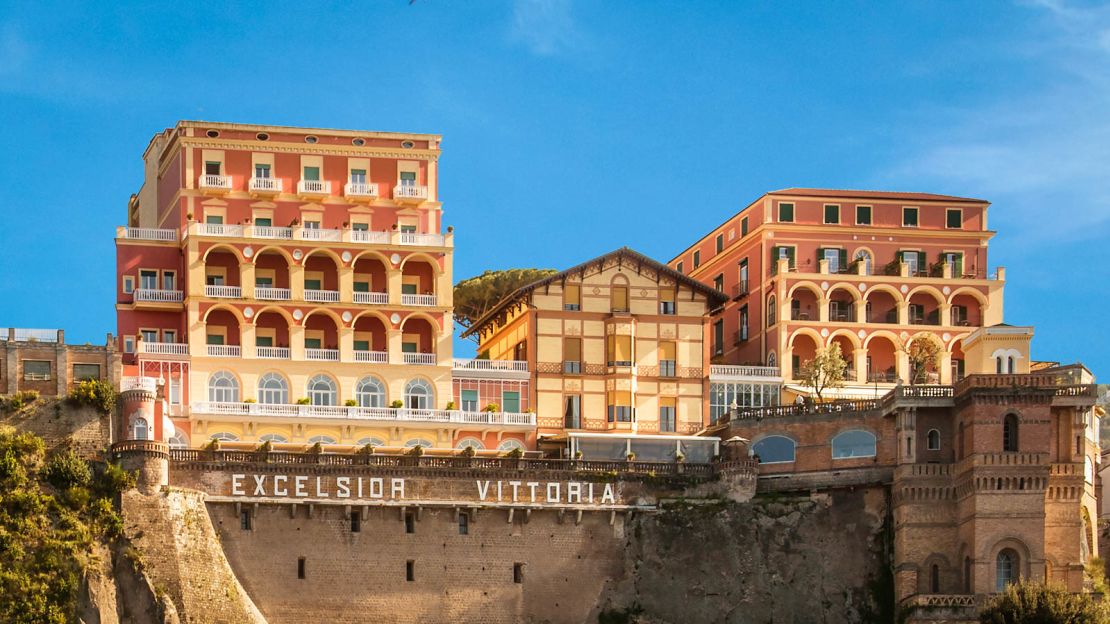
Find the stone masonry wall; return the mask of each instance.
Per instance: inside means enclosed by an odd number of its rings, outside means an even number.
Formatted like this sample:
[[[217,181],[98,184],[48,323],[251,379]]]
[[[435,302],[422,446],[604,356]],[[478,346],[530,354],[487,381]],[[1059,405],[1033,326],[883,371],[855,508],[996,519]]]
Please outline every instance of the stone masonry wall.
[[[0,412],[0,425],[8,425],[22,431],[28,431],[43,438],[48,448],[54,448],[61,444],[71,444],[76,452],[86,457],[92,457],[110,446],[110,418],[91,407],[74,405],[63,399],[43,398],[17,412]]]

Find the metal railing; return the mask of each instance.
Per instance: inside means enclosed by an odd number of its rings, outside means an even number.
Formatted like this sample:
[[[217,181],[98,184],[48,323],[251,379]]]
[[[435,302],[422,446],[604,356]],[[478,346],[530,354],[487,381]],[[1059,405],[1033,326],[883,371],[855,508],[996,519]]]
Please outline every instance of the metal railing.
[[[248,191],[257,192],[273,192],[278,193],[283,190],[283,182],[281,178],[261,177],[253,177],[249,179]]]
[[[710,365],[710,377],[754,377],[777,378],[781,376],[778,367],[748,365]]]
[[[206,351],[208,356],[213,357],[241,357],[241,347],[238,345],[206,345]]]
[[[413,353],[407,352],[403,354],[403,360],[405,364],[424,365],[436,365],[436,354],[432,353]]]
[[[256,287],[255,290],[255,298],[261,300],[291,300],[291,290],[286,288]]]
[[[380,351],[354,350],[354,358],[355,362],[366,363],[379,363],[383,364],[388,362],[388,352]]]
[[[456,370],[499,371],[528,372],[527,361],[508,360],[468,359],[454,358],[452,367]]]
[[[339,349],[305,348],[305,360],[326,361],[331,361],[335,362],[339,361]]]
[[[354,303],[367,304],[388,304],[388,293],[382,292],[356,292],[353,293],[353,299]]]
[[[434,422],[487,425],[535,426],[535,413],[526,412],[474,411],[377,407],[252,403],[240,402],[198,402],[191,405],[192,414],[244,416],[272,416],[285,417],[418,422]]]
[[[0,335],[5,340],[10,339],[16,342],[28,342],[61,343],[60,330],[54,329],[20,328],[9,328],[5,331],[0,331]]]
[[[134,240],[164,241],[171,242],[176,242],[178,238],[177,231],[173,229],[122,227],[119,237]]]
[[[437,304],[436,295],[432,294],[401,294],[401,302],[404,305],[419,306],[434,306]]]
[[[350,197],[377,197],[379,193],[377,183],[353,182],[347,182],[344,187],[344,195]]]
[[[133,291],[134,301],[139,302],[179,303],[183,301],[183,292],[179,290],[173,290],[151,289],[140,288]]]
[[[207,297],[218,298],[242,298],[242,289],[238,286],[212,285],[205,285],[205,294]]]

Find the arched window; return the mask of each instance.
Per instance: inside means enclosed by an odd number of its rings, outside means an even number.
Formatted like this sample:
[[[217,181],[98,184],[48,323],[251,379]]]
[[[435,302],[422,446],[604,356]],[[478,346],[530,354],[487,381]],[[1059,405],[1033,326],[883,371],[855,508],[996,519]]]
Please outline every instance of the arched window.
[[[760,439],[753,444],[751,448],[753,454],[758,456],[760,462],[765,464],[794,462],[796,445],[794,441],[788,437],[777,435],[772,435]]]
[[[331,445],[336,444],[336,440],[329,436],[323,435],[319,435],[308,438],[308,442],[312,444]]]
[[[850,430],[839,433],[832,440],[832,459],[840,459],[866,457],[872,457],[876,455],[876,447],[877,439],[875,435],[865,430]]]
[[[210,440],[225,441],[237,441],[240,439],[237,435],[227,432],[214,432],[209,437]]]
[[[371,447],[375,447],[384,446],[385,442],[379,438],[373,437],[359,439],[356,443],[359,446],[363,446],[370,445]]]
[[[284,377],[276,373],[271,372],[264,375],[260,378],[258,385],[258,399],[259,403],[268,404],[288,404],[288,384]]]
[[[773,295],[768,298],[767,311],[767,327],[773,326],[776,322],[776,299],[774,295]]]
[[[931,593],[936,594],[940,593],[940,574],[939,567],[936,563],[931,566],[930,581],[930,589]]]
[[[321,374],[315,376],[310,379],[307,385],[307,393],[312,405],[327,406],[335,406],[338,402],[336,382],[331,377]]]
[[[476,450],[481,450],[485,448],[481,441],[475,438],[469,437],[461,440],[457,443],[455,448],[458,449],[472,448]]]
[[[940,432],[936,429],[931,429],[927,434],[927,450],[933,451],[940,450]]]
[[[498,445],[497,450],[502,451],[525,450],[524,444],[520,441],[516,439],[511,438],[503,441]]]
[[[1018,428],[1018,420],[1016,414],[1008,414],[1004,417],[1003,426],[1003,451],[1008,452],[1017,452],[1019,447]]]
[[[1001,592],[1005,590],[1006,586],[1019,580],[1019,561],[1017,553],[1010,549],[1004,549],[998,553],[996,560],[996,591]]]
[[[132,437],[136,440],[148,440],[152,439],[150,428],[146,420],[142,418],[136,418],[133,423]]]
[[[1000,355],[994,359],[996,359],[996,374],[1003,374],[1003,359]]]
[[[210,376],[208,384],[209,396],[209,401],[223,403],[232,403],[239,402],[240,398],[240,390],[238,381],[230,372],[224,371],[219,371],[214,373]]]
[[[1015,359],[1012,355],[1007,358],[1008,368],[1007,372],[1010,374],[1014,374],[1016,372]]]
[[[407,448],[411,448],[419,446],[423,449],[430,448],[434,446],[433,442],[429,440],[421,438],[413,438],[405,442],[404,446]]]
[[[863,265],[864,268],[863,275],[870,275],[872,271],[872,262],[871,255],[867,250],[861,249],[854,254],[854,260]]]
[[[427,381],[420,379],[414,379],[407,383],[405,389],[405,405],[410,409],[420,409],[422,410],[431,409],[434,404],[434,394],[431,386]]]
[[[168,440],[168,444],[171,449],[187,449],[189,445],[188,437],[181,431],[175,431],[174,435]]]
[[[382,381],[377,378],[372,376],[361,378],[356,386],[356,399],[360,407],[380,408],[386,406],[385,386]]]
[[[286,437],[279,434],[274,434],[264,434],[259,437],[259,442],[282,443],[286,443],[289,441]]]
[[[776,354],[772,352],[768,354],[767,361],[767,367],[774,367],[777,365],[777,361]]]

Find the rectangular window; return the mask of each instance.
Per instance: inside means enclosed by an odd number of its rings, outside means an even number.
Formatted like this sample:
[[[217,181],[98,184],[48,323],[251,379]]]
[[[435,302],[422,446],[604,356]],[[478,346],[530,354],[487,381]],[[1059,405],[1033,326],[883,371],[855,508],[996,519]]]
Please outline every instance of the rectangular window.
[[[714,279],[714,289],[720,292],[723,292],[724,288],[724,278],[723,274],[718,274]]]
[[[268,164],[263,164],[259,163],[254,165],[254,177],[267,179],[271,177],[271,166]]]
[[[366,340],[353,340],[353,351],[370,351],[370,342]]]
[[[631,366],[632,362],[631,345],[632,345],[631,336],[623,335],[609,335],[607,338],[607,365],[611,367],[616,366]]]
[[[675,301],[676,297],[676,293],[673,289],[667,288],[660,289],[660,315],[676,315],[676,305]]]
[[[365,222],[353,222],[351,225],[351,229],[354,231],[369,231],[369,224]]]
[[[723,354],[724,348],[724,333],[723,320],[718,319],[714,324],[713,343],[714,354],[719,355]]]
[[[416,172],[406,171],[400,171],[399,174],[399,180],[402,186],[415,186],[416,180]]]
[[[352,510],[350,513],[350,525],[352,533],[357,533],[361,532],[361,512],[357,510]]]
[[[350,169],[350,182],[354,184],[366,184],[367,171],[363,169]]]
[[[748,333],[749,317],[748,306],[745,305],[740,308],[738,323],[738,332],[737,341],[742,342],[748,340]]]
[[[406,512],[404,518],[404,525],[406,534],[415,534],[415,515],[411,512]]]
[[[158,330],[150,330],[144,329],[140,330],[140,334],[144,342],[151,343],[158,343]]]
[[[157,271],[151,270],[141,270],[139,275],[140,279],[140,289],[156,290],[158,286],[158,275]]]
[[[826,260],[828,264],[828,269],[829,273],[839,273],[843,265],[841,263],[842,250],[825,248],[821,250],[821,255],[820,259]]]
[[[902,225],[905,227],[918,227],[918,208],[914,207],[905,207],[903,210],[903,221]]]
[[[611,286],[611,312],[628,312],[629,310],[628,290],[627,286]]]
[[[677,263],[676,267],[676,271],[681,274],[684,274],[684,265],[681,261]]]
[[[252,530],[252,523],[251,512],[247,510],[243,510],[240,514],[240,518],[241,530]]]
[[[206,275],[205,283],[209,286],[220,286],[224,285],[224,275]]]
[[[208,224],[221,225],[224,223],[224,219],[222,215],[205,215],[205,223]]]
[[[123,283],[123,293],[128,294],[132,294],[134,290],[134,276],[124,276],[122,281]]]
[[[564,373],[569,374],[581,374],[582,342],[580,338],[564,338],[563,345],[563,365]]]
[[[176,275],[174,271],[163,271],[163,290],[176,290]]]
[[[955,278],[963,277],[963,254],[958,252],[947,252],[943,254],[944,262],[948,264],[951,268],[951,276]]]
[[[256,347],[274,347],[274,336],[264,336],[256,335]]]
[[[633,418],[633,411],[631,405],[631,392],[623,391],[608,392],[607,401],[607,412],[608,422],[612,423],[621,422],[632,422]]]
[[[749,222],[748,217],[743,217],[741,220],[741,237],[747,235],[749,228]]]
[[[298,558],[297,575],[298,579],[306,579],[306,561],[304,557]]]
[[[517,391],[503,391],[502,394],[501,411],[508,413],[520,413],[520,393]]]
[[[212,175],[216,176],[221,175],[221,163],[217,161],[205,161],[205,175]]]
[[[307,290],[322,290],[322,280],[318,279],[304,279],[304,288]]]
[[[23,375],[25,381],[48,381],[52,378],[51,373],[52,368],[50,361],[31,360],[23,360]]]
[[[693,268],[695,269],[699,267],[701,262],[700,251],[693,251]]]
[[[417,294],[417,284],[410,283],[408,284],[402,284],[401,294],[408,294],[413,295]]]
[[[406,582],[413,582],[415,579],[415,564],[414,560],[407,560],[406,563]]]
[[[125,353],[135,353],[135,336],[125,336],[123,340]]]
[[[778,207],[779,209],[779,222],[789,223],[794,221],[794,203],[780,203]]]
[[[162,335],[162,342],[170,344],[176,344],[176,330],[163,330]]]
[[[795,248],[791,246],[777,246],[772,247],[771,268],[772,272],[778,272],[778,259],[784,259],[788,260],[788,267],[792,270],[795,266]]]
[[[402,353],[418,353],[418,347],[417,343],[413,342],[402,342]]]
[[[659,375],[662,377],[674,377],[676,374],[676,343],[672,341],[659,342]]]
[[[839,224],[840,220],[840,205],[828,204],[824,206],[824,224]]]
[[[399,231],[402,233],[408,233],[413,234],[417,232],[417,226],[410,224],[399,224]]]
[[[516,584],[523,584],[523,563],[517,562],[513,564],[513,582]]]
[[[748,293],[748,260],[745,258],[738,263],[738,279],[737,294],[740,295]]]
[[[579,284],[566,284],[564,287],[564,310],[571,311],[577,311],[581,309],[581,289]]]
[[[370,286],[369,282],[361,281],[354,281],[353,284],[353,292],[370,292]]]
[[[564,427],[568,429],[578,429],[582,428],[581,421],[581,395],[566,395],[564,398]]]
[[[254,220],[254,225],[258,227],[272,227],[273,222],[271,218],[263,218],[261,217]]]
[[[100,372],[101,368],[99,364],[89,364],[75,363],[73,366],[73,377],[75,381],[80,381],[92,379],[93,380],[99,379],[101,375]]]
[[[458,531],[459,535],[469,535],[469,515],[465,512],[460,512],[457,519],[458,523]]]
[[[659,417],[659,432],[674,432],[676,429],[676,398],[660,398]]]
[[[304,338],[304,344],[306,349],[321,349],[322,342],[320,338]]]
[[[461,407],[462,411],[469,412],[477,412],[479,399],[477,390],[462,390],[460,394]]]
[[[724,247],[724,243],[723,234],[718,234],[715,243],[716,253],[721,253]]]
[[[872,206],[856,206],[856,225],[872,225]]]
[[[303,168],[303,180],[308,181],[320,181],[320,168],[313,166],[307,166]]]
[[[946,209],[946,227],[952,229],[962,229],[963,222],[962,217],[962,209]]]
[[[312,229],[316,230],[321,229],[321,221],[315,221],[305,220],[303,226],[306,229]]]

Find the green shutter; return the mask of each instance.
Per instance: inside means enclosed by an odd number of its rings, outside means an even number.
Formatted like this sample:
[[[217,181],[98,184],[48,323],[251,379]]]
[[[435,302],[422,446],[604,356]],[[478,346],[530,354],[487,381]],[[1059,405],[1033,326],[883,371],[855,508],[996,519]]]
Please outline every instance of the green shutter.
[[[929,269],[927,260],[927,256],[925,252],[921,251],[922,252],[917,252],[918,258],[918,270],[923,272]]]
[[[501,407],[503,412],[520,413],[520,393],[505,391],[502,395],[502,403]]]
[[[961,277],[963,274],[963,254],[955,254],[955,260],[953,269],[952,269],[954,277]]]
[[[795,267],[795,248],[791,247],[787,247],[787,255],[789,262],[790,269]]]
[[[847,270],[848,264],[848,257],[846,248],[838,250],[839,254],[839,267],[843,270]]]

